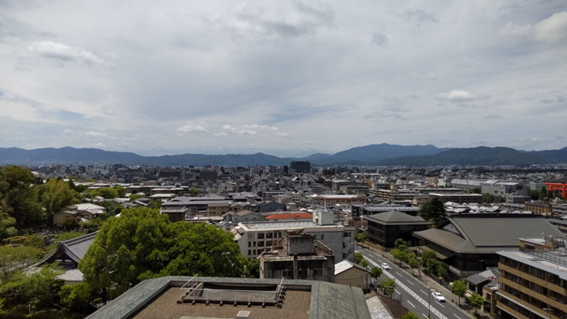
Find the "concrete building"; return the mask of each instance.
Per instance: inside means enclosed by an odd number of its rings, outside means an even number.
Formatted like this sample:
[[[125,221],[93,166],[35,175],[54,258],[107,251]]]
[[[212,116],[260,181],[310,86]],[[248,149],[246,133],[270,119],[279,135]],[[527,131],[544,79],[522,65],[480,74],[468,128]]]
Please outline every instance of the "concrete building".
[[[528,196],[529,194],[529,187],[520,182],[514,181],[504,181],[491,180],[481,183],[481,193],[484,194],[490,194],[490,195],[506,197],[507,195]]]
[[[288,231],[283,233],[281,240],[274,240],[273,249],[260,255],[260,278],[270,278],[279,279],[283,278],[292,279],[316,280],[333,282],[334,272],[334,257],[332,251],[321,242],[314,239],[314,236],[303,233],[299,231]]]
[[[553,319],[560,319],[567,318],[567,251],[565,245],[565,237],[560,240],[544,238],[547,247],[542,249],[526,249],[522,251],[499,251],[500,260],[499,265],[500,275],[496,306],[500,310],[501,318],[513,318],[526,319],[530,318]]]
[[[303,231],[303,233],[312,235],[331,249],[335,257],[335,261],[349,260],[354,262],[355,240],[355,229],[350,227],[339,225],[333,223],[333,214],[329,212],[315,211],[311,221],[275,222],[240,223],[232,230],[235,240],[239,245],[241,253],[248,258],[254,258],[259,256],[262,252],[269,251],[273,244],[275,239],[281,239],[285,231],[292,230]]]
[[[456,193],[458,194],[450,193],[430,193],[430,197],[440,199],[444,203],[450,202],[462,204],[465,203],[482,203],[482,194]]]
[[[332,194],[330,195],[312,195],[311,200],[312,204],[318,207],[331,208],[337,205],[339,205],[346,209],[350,209],[353,204],[362,204],[365,202],[365,198],[363,196],[355,195],[338,195]]]
[[[324,319],[330,318],[341,319],[371,319],[362,289],[354,287],[320,281],[241,278],[197,277],[162,277],[144,280],[117,298],[111,301],[86,318],[91,319],[149,319],[158,318],[162,319],[199,318],[252,318],[289,319],[293,318]]]
[[[292,169],[294,173],[310,173],[311,171],[311,163],[308,161],[292,161],[290,164],[290,169]]]
[[[363,225],[366,226],[366,233],[368,236],[368,240],[387,248],[394,247],[394,243],[398,238],[402,238],[404,241],[409,242],[411,246],[418,244],[419,240],[413,236],[414,232],[428,229],[431,223],[418,216],[412,216],[402,212],[392,211],[391,212],[381,213],[363,217]]]

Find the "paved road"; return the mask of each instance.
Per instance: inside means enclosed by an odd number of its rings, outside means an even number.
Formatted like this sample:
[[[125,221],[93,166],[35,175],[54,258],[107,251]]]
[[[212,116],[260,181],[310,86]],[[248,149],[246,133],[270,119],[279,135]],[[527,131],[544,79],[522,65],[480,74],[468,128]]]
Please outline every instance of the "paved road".
[[[402,295],[402,305],[418,316],[427,318],[429,302],[431,302],[431,318],[450,319],[470,319],[468,315],[460,310],[448,301],[448,302],[439,303],[431,297],[428,288],[419,281],[390,261],[366,249],[359,250],[372,266],[379,266],[384,262],[388,263],[392,270],[384,270],[380,280],[391,278],[396,278],[396,287],[395,296]]]

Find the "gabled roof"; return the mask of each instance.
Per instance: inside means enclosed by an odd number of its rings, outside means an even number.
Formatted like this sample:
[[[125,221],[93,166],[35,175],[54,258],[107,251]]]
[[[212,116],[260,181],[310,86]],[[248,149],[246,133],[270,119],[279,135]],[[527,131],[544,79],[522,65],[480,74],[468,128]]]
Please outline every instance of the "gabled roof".
[[[517,247],[519,246],[519,238],[526,237],[539,237],[552,235],[558,237],[564,236],[558,229],[542,218],[520,215],[516,216],[507,214],[507,216],[497,217],[474,217],[456,216],[449,218],[448,222],[441,225],[438,228],[415,232],[415,236],[431,241],[456,253],[494,253],[499,250]]]
[[[394,211],[382,213],[371,215],[364,218],[380,223],[391,224],[421,224],[426,225],[430,223],[422,218],[423,217],[409,215],[402,212]]]
[[[352,268],[355,268],[360,270],[366,272],[366,269],[363,267],[352,262],[347,260],[344,260],[336,264],[335,265],[335,270],[334,274],[335,276],[348,270]]]
[[[59,243],[56,251],[42,259],[42,260],[34,265],[37,266],[44,264],[54,256],[63,254],[78,264],[83,257],[86,253],[89,247],[94,241],[95,237],[98,232],[93,232],[79,237],[64,241],[60,242]]]

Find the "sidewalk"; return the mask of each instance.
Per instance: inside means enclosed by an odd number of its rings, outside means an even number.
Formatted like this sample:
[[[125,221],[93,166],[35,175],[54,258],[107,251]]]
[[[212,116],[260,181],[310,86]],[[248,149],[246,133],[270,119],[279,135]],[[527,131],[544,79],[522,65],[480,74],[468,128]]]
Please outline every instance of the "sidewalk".
[[[474,318],[474,310],[463,309],[462,305],[466,307],[464,303],[464,298],[461,298],[461,306],[458,305],[459,297],[453,293],[448,289],[440,284],[434,279],[422,273],[421,272],[421,277],[417,270],[413,270],[413,274],[411,268],[407,265],[402,263],[401,267],[400,264],[400,262],[395,262],[393,256],[383,251],[382,247],[371,243],[365,243],[364,248],[362,249],[367,249],[392,262],[399,266],[406,272],[411,275],[433,291],[441,292],[445,297],[447,302],[453,304],[457,308],[464,314],[468,315],[470,318]],[[486,315],[480,312],[478,314]]]

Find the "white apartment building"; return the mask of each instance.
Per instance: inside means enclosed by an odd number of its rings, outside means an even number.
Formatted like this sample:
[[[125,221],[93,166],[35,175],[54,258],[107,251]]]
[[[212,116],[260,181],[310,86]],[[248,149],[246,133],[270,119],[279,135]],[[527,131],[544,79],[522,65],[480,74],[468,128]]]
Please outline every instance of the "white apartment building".
[[[345,260],[354,261],[355,244],[355,228],[338,225],[333,223],[333,213],[325,211],[317,211],[313,213],[313,220],[309,221],[267,222],[246,223],[248,224],[239,223],[232,231],[235,240],[239,245],[242,254],[248,258],[254,258],[259,256],[262,252],[270,250],[274,240],[281,239],[284,231],[293,230],[301,230],[306,234],[312,235],[331,249],[336,263]]]

